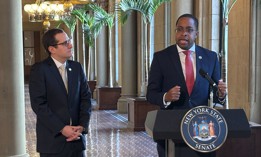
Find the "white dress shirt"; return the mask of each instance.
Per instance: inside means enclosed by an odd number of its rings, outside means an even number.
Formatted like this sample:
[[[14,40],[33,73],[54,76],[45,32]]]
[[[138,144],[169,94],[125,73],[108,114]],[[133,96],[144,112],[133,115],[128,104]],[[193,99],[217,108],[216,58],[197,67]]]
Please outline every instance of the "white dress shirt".
[[[176,44],[179,55],[181,64],[184,77],[186,80],[185,65],[185,60],[186,56],[183,52],[183,51],[187,51],[182,49],[177,45]],[[196,77],[196,57],[195,46],[195,42],[192,47],[189,50],[192,52],[190,56],[193,64],[194,78],[195,81]],[[170,105],[171,102],[166,102],[165,99],[166,92],[163,96],[163,103],[165,106],[165,108],[169,106],[167,105]]]
[[[59,69],[59,67],[63,65],[65,67],[66,67],[66,63],[66,62],[63,64],[58,61],[52,57],[51,57],[55,63],[58,69]],[[65,74],[66,80],[68,80],[67,76],[67,72],[66,68],[65,68],[65,72],[64,70]]]

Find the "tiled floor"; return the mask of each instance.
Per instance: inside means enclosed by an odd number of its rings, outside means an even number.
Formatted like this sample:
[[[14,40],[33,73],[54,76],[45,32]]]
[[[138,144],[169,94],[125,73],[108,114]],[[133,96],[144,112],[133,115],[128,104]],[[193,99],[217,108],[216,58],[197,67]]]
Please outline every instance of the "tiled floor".
[[[89,133],[87,136],[87,147],[86,149],[87,157],[157,157],[156,145],[150,137],[144,132],[134,132],[127,127],[127,114],[119,114],[115,111],[111,110],[104,111],[94,110],[92,113],[90,124]],[[26,128],[27,150],[30,157],[40,157],[36,151],[35,120],[35,115],[31,110],[28,91],[28,87],[26,85],[25,89],[26,109]]]

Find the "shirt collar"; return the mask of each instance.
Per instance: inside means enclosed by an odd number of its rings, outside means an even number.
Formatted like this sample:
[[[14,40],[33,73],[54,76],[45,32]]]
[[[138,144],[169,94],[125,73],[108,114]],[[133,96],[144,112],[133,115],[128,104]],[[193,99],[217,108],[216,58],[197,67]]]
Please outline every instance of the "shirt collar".
[[[177,48],[177,49],[179,53],[187,50],[182,49],[177,45],[176,44]],[[195,52],[195,42],[193,45],[189,50],[193,52],[191,53]]]
[[[66,62],[63,64],[61,63],[57,60],[52,57],[51,57],[55,63],[57,67],[58,68],[63,65],[64,65],[65,68],[66,66]]]

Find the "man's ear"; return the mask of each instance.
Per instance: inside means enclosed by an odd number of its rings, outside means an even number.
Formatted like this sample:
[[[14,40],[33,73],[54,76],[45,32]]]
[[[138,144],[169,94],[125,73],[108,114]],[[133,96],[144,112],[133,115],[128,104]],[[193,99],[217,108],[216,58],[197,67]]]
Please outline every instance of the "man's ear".
[[[48,49],[50,53],[53,53],[55,48],[56,47],[50,46],[49,45]]]

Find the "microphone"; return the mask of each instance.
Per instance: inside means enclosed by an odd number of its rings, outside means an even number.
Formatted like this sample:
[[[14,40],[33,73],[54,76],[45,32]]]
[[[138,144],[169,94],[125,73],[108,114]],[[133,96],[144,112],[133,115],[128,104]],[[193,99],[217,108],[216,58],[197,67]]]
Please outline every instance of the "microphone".
[[[217,89],[218,88],[217,85],[207,73],[202,69],[200,69],[199,72],[202,77],[207,79],[208,81],[211,85],[212,86]]]

